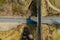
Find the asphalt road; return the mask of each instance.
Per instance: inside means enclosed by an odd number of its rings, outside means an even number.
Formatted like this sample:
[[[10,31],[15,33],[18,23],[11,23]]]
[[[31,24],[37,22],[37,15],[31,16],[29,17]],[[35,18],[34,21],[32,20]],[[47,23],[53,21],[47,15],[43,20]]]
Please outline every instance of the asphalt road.
[[[17,18],[12,17],[6,18],[8,17],[0,17],[0,22],[18,22],[25,23],[34,21],[37,22],[37,18],[24,18],[20,17],[22,18],[17,17]]]
[[[41,23],[60,23],[60,17],[41,17]]]

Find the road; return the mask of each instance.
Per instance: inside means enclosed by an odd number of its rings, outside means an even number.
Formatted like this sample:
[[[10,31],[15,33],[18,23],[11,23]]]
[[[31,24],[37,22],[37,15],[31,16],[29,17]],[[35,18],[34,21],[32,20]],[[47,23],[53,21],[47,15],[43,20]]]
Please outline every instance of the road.
[[[29,20],[29,22],[33,21],[37,22],[37,18],[24,18],[20,17],[22,18],[16,17],[17,18],[11,17],[0,17],[0,22],[18,22],[27,23]]]
[[[41,23],[60,23],[60,17],[41,17]]]

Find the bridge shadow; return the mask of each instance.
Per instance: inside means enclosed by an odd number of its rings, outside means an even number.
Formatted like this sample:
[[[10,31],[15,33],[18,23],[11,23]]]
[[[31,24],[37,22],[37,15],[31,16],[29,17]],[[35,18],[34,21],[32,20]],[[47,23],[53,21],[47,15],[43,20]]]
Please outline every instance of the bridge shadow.
[[[26,19],[27,24],[30,23],[37,23],[37,22],[33,20],[32,20],[30,17]]]
[[[35,30],[36,26],[36,23],[38,22],[36,22],[29,17],[29,18],[26,19],[27,24],[26,22],[27,27],[25,27],[23,31],[21,40],[27,40],[25,39],[30,40],[34,40],[34,35],[32,34],[34,34],[33,30]],[[29,36],[30,34],[32,37],[31,39]],[[34,25],[35,25],[35,26],[34,27]],[[24,37],[25,37],[25,38],[24,39]],[[33,32],[33,33],[32,33],[32,32]]]

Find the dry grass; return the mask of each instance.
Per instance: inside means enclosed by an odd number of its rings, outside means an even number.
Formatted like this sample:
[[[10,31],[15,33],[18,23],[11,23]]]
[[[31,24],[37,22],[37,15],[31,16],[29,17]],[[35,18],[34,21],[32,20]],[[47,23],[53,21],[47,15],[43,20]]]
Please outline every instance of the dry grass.
[[[53,25],[49,24],[42,24],[41,28],[42,32],[42,40],[54,40],[54,35],[56,31],[56,27],[52,24]]]
[[[3,5],[4,11],[2,12],[1,10],[0,15],[1,16],[15,16],[19,17],[17,16],[24,17],[29,17],[31,14],[30,10],[28,9],[30,4],[31,4],[32,0],[28,0],[30,1],[26,0],[25,4],[26,2],[26,5],[22,5],[18,3],[13,3],[15,2],[11,3],[13,2],[9,3],[9,2]],[[13,9],[14,9],[14,10],[13,11]]]
[[[5,40],[20,40],[21,36],[22,33],[25,26],[25,24],[22,24],[18,26],[18,27],[8,31],[3,32],[5,31],[0,31],[0,39]]]
[[[18,24],[17,28],[14,28],[8,31],[0,31],[0,39],[5,40],[21,40],[23,31],[25,27],[28,27],[30,33],[33,35],[34,39],[34,40],[38,40],[36,39],[37,37],[36,38],[37,34],[36,36],[37,33],[37,28],[36,30],[37,24],[33,23],[34,24],[27,23],[29,24],[24,23],[19,25]]]
[[[51,8],[46,1],[47,0],[42,0],[41,3],[41,12],[42,14],[41,15],[45,17],[50,16],[60,16],[60,12],[57,11]],[[52,2],[53,5],[55,5],[53,2],[55,0],[52,0]],[[50,1],[51,1],[51,0],[50,0]]]

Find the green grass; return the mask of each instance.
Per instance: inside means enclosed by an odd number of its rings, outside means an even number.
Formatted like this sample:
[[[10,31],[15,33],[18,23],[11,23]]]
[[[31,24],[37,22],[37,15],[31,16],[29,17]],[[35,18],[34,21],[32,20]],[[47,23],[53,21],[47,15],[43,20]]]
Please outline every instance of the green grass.
[[[55,36],[55,40],[60,40],[60,34],[56,33]]]
[[[51,4],[54,5],[55,5],[55,0],[50,0]]]
[[[6,0],[0,0],[0,5],[2,5],[6,3]]]
[[[59,28],[59,30],[60,30],[59,26],[60,27],[59,25],[60,25],[60,24],[57,25],[58,24],[53,24],[54,31],[55,31],[54,35],[54,39],[56,40],[60,40],[60,34],[57,32]]]

